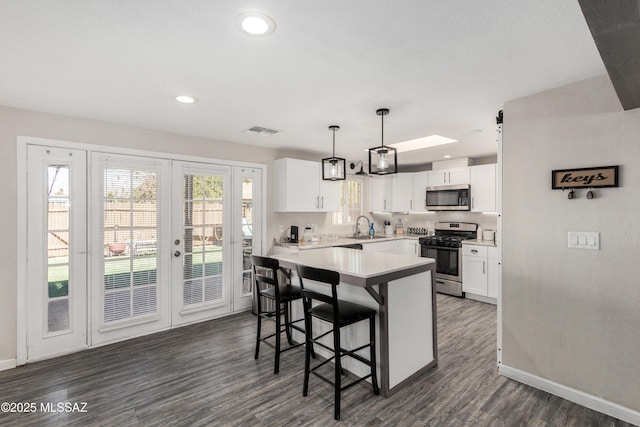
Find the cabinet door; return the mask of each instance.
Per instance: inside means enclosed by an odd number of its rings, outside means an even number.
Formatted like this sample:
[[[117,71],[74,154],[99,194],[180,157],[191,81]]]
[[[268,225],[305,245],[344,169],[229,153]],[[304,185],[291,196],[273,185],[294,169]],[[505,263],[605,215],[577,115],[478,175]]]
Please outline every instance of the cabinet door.
[[[440,186],[448,184],[447,176],[448,174],[448,170],[444,170],[436,170],[428,171],[428,178],[429,186]]]
[[[274,162],[275,200],[275,210],[278,212],[307,212],[318,211],[319,207],[319,184],[320,164],[316,162],[287,158],[279,159]]]
[[[447,185],[451,185],[470,184],[470,167],[463,167],[461,168],[454,168],[447,171],[447,178],[448,180]]]
[[[471,186],[471,211],[478,212],[496,212],[496,164],[488,164],[484,165],[474,166],[470,168]]]
[[[426,212],[426,189],[429,185],[429,172],[419,172],[413,174],[413,191],[411,211],[416,212]]]
[[[384,177],[372,177],[369,181],[369,212],[377,212],[390,211],[391,209],[389,195],[391,183],[390,178]]]
[[[482,296],[487,296],[487,288],[488,284],[487,279],[487,258],[466,256],[463,256],[462,266],[463,282],[463,292],[466,292]]]
[[[409,256],[420,256],[420,246],[418,240],[412,239],[405,239],[404,241],[403,239],[404,245],[404,249],[403,254]]]
[[[498,298],[500,290],[501,278],[501,265],[498,259],[494,258],[490,258],[488,261],[488,297],[494,298]]]
[[[391,180],[391,203],[390,210],[397,212],[411,211],[412,207],[413,187],[413,173],[401,173],[393,176]]]
[[[319,189],[319,210],[323,212],[333,212],[341,210],[340,201],[340,181],[325,181],[320,178]]]

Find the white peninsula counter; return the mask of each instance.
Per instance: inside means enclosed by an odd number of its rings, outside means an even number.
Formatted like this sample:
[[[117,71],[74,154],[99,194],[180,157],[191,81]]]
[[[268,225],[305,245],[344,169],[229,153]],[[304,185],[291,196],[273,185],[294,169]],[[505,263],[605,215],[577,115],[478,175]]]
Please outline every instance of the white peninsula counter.
[[[315,250],[273,255],[280,263],[281,267],[292,269],[292,284],[299,284],[295,266],[302,265],[340,272],[341,283],[338,287],[338,297],[342,299],[375,308],[379,314],[376,318],[378,373],[382,395],[388,396],[398,390],[406,381],[437,364],[436,314],[434,274],[436,265],[434,259],[342,248],[325,248]],[[368,324],[361,322],[343,330],[342,340],[349,349],[368,342]],[[366,375],[367,370],[358,363],[347,359],[344,368],[358,375]],[[315,283],[304,285],[319,291],[328,291],[330,287]],[[294,318],[302,317],[301,303],[292,307]],[[314,323],[314,331],[320,333],[329,328],[323,325]],[[299,335],[298,340],[304,339]]]

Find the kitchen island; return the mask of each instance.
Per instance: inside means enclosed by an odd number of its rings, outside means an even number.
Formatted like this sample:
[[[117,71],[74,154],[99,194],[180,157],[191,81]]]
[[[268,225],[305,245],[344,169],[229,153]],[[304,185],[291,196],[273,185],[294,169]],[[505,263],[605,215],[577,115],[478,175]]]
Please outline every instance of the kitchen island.
[[[401,388],[403,384],[415,376],[437,364],[436,313],[434,276],[435,272],[435,261],[431,259],[377,252],[371,252],[345,248],[324,248],[311,251],[303,251],[274,255],[282,267],[292,269],[291,283],[299,284],[295,266],[300,265],[337,271],[340,275],[341,281],[338,291],[338,298],[374,308],[378,314],[376,319],[378,373],[381,392],[384,396],[389,396]],[[368,342],[368,324],[361,322],[344,329],[342,339],[346,346],[353,348]],[[367,368],[352,360],[345,360],[344,368],[360,376],[366,375]],[[305,287],[326,293],[330,288],[321,284],[305,282]],[[302,316],[302,306],[299,302],[292,307],[294,319]],[[314,332],[321,333],[329,329],[328,325],[314,323]],[[301,334],[295,340],[304,340]]]

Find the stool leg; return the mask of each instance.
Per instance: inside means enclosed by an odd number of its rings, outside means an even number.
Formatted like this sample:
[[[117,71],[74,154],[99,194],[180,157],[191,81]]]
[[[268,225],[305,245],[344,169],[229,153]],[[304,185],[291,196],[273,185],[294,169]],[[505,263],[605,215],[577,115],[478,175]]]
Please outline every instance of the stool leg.
[[[305,348],[307,346],[310,350],[311,357],[315,359],[316,355],[314,349],[313,341],[312,324],[312,320],[310,316],[308,321],[307,323],[306,319],[307,314],[305,310],[304,316],[305,314],[305,336],[308,329],[309,333],[309,338],[306,342]],[[311,305],[311,299],[308,299],[308,306],[310,309]]]
[[[258,292],[257,301],[257,330],[256,345],[254,358],[258,360],[259,354],[259,350],[261,338],[261,321],[262,319],[261,298]]]
[[[285,329],[287,340],[289,344],[289,345],[293,345],[293,343],[291,333],[291,324],[290,311],[291,307],[290,302],[284,303],[285,307],[284,311],[285,323]]]
[[[281,339],[281,315],[280,317],[281,304],[276,304],[275,321],[276,322],[275,329],[276,332],[275,337],[275,361],[274,374],[278,374],[279,372],[280,353]]]
[[[375,315],[370,318],[370,352],[371,374],[371,378],[373,389],[375,395],[379,395],[379,389],[377,381],[377,374],[376,351],[375,326]]]
[[[310,372],[310,359],[313,352],[313,338],[311,330],[311,320],[305,311],[305,366],[304,370],[303,391],[303,396],[307,396],[308,392],[308,388]],[[315,353],[314,356],[315,359]]]
[[[341,376],[342,372],[341,359],[340,334],[340,329],[336,321],[333,325],[334,350],[335,358],[335,366],[334,381],[335,385],[334,392],[334,416],[335,420],[340,420],[340,405],[341,383]]]

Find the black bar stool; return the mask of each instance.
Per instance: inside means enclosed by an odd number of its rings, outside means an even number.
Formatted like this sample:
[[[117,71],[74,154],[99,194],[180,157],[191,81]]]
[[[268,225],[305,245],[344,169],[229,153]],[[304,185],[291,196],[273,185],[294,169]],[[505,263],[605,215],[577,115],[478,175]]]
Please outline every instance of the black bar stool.
[[[297,269],[303,296],[303,302],[305,314],[306,344],[303,396],[307,396],[309,379],[311,373],[334,387],[334,416],[336,420],[340,419],[340,392],[370,377],[374,394],[379,395],[376,370],[375,319],[376,311],[371,308],[337,299],[337,287],[340,281],[340,276],[338,272],[297,265]],[[340,328],[369,319],[369,343],[351,350],[342,348],[340,342]],[[342,367],[341,360],[343,356],[348,356],[370,367],[371,373],[343,386],[341,382]],[[333,356],[313,367],[310,366],[310,359],[312,355],[314,344],[332,352]],[[303,278],[331,285],[331,295],[326,295],[304,288]],[[332,329],[316,337],[313,337],[312,328],[312,317],[332,324]],[[321,375],[315,370],[334,359],[334,377],[333,381]],[[333,334],[333,347],[329,347],[318,340],[331,333]],[[370,360],[368,360],[355,352],[370,347]],[[321,303],[313,306],[313,300],[317,300]]]
[[[259,356],[260,343],[263,342],[275,349],[275,359],[274,374],[278,374],[279,370],[280,354],[289,350],[300,346],[305,343],[294,344],[291,334],[292,328],[304,333],[305,329],[295,324],[304,321],[304,318],[290,321],[290,302],[302,298],[302,288],[288,284],[280,285],[278,277],[279,263],[276,259],[252,255],[251,259],[253,266],[255,285],[255,295],[257,302],[257,333],[255,355],[256,360]],[[275,333],[262,337],[262,319],[269,320],[275,322]],[[281,347],[281,332],[285,332],[289,346],[283,349]],[[263,308],[262,297],[273,302]],[[275,337],[275,344],[266,340]],[[284,314],[284,325],[280,319]]]

